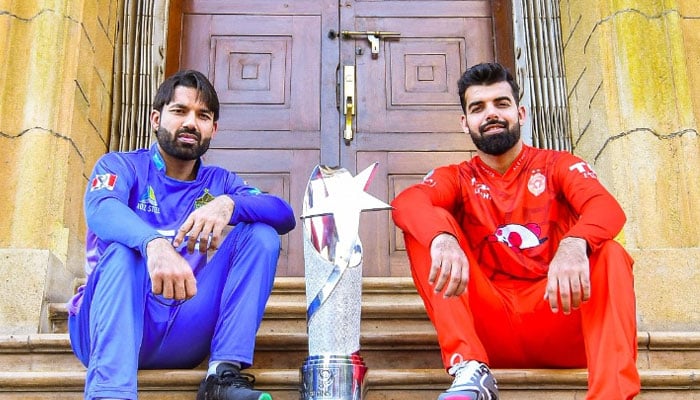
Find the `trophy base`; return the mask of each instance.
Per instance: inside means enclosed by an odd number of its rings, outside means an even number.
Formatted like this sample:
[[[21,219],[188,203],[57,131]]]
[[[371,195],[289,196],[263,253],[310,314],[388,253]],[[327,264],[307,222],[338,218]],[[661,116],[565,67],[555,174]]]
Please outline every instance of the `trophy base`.
[[[361,400],[365,398],[366,390],[366,378],[367,368],[359,354],[355,353],[351,355],[317,355],[307,357],[300,371],[301,386],[300,400]]]

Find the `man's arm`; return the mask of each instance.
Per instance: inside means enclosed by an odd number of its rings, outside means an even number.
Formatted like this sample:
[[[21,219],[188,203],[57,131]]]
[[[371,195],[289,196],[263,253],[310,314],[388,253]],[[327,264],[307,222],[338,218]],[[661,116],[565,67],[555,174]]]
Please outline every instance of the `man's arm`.
[[[605,241],[610,240],[622,229],[626,218],[620,205],[601,183],[588,163],[574,156],[567,156],[558,163],[556,178],[566,201],[579,217],[577,221],[560,242],[553,258],[549,265],[548,280],[545,296],[553,312],[563,311],[564,314],[568,314],[590,298],[591,293],[590,280],[590,269],[588,255],[589,250],[596,251]]]
[[[197,291],[196,279],[189,264],[175,249],[168,239],[164,238],[157,238],[147,243],[147,266],[152,285],[152,292],[157,295],[161,295],[165,298],[179,300],[189,299],[196,295]]]
[[[134,181],[133,175],[133,168],[128,165],[117,155],[113,153],[108,153],[99,160],[93,170],[84,198],[84,210],[87,226],[97,237],[106,242],[116,242],[137,250],[145,257],[146,253],[146,246],[151,240],[163,236],[138,216],[128,205],[130,191]]]
[[[223,230],[229,223],[235,207],[233,200],[228,195],[222,195],[215,198],[203,206],[194,210],[187,218],[178,230],[173,242],[173,247],[179,247],[186,237],[188,237],[188,250],[191,254],[198,242],[199,252],[204,253],[210,249],[217,249],[223,239]]]
[[[562,240],[549,267],[545,298],[549,302],[552,312],[557,313],[561,307],[561,311],[567,315],[574,309],[578,309],[582,302],[589,300],[591,293],[589,260],[587,254],[587,245],[585,239],[568,237]]]
[[[297,224],[291,207],[287,202],[276,196],[262,193],[259,189],[250,186],[234,173],[228,172],[226,177],[228,189],[226,194],[219,195],[209,202],[191,213],[179,229],[173,242],[174,246],[178,247],[188,235],[188,251],[193,252],[196,244],[199,243],[199,251],[203,253],[210,249],[217,249],[223,239],[223,229],[228,225],[235,225],[242,222],[250,223],[257,222],[263,223],[272,227],[281,235],[291,231]]]
[[[437,169],[426,176],[421,183],[411,186],[399,194],[392,202],[392,216],[396,225],[423,245],[430,248],[431,260],[431,267],[428,279],[434,286],[435,293],[444,290],[444,297],[458,296],[463,293],[467,286],[469,273],[469,263],[456,238],[457,234],[454,222],[448,219],[446,210],[453,210],[457,205],[457,199],[460,194],[459,185],[456,180],[458,175],[455,170],[458,167],[447,167]]]
[[[453,235],[446,233],[441,233],[432,240],[430,249],[431,259],[431,267],[429,275],[429,282],[434,285],[435,292],[438,293],[445,287],[443,295],[446,298],[463,294],[467,287],[469,276],[469,262],[463,250],[460,246],[457,239]]]
[[[601,183],[589,164],[576,157],[569,155],[558,164],[562,165],[557,169],[557,179],[565,199],[578,216],[578,220],[564,236],[569,237],[576,237],[585,239],[590,250],[595,251],[606,241],[614,238],[622,229],[626,221],[626,217],[619,203]]]
[[[449,233],[456,237],[455,228],[442,211],[446,210],[451,213],[457,206],[460,189],[457,180],[457,166],[439,168],[425,176],[422,182],[409,187],[397,195],[391,203],[392,207],[392,217],[397,226],[403,231],[411,235],[425,247],[429,247],[436,236],[441,233]]]
[[[128,206],[130,189],[134,183],[133,168],[117,155],[107,153],[96,165],[85,195],[85,214],[88,227],[97,237],[106,242],[116,242],[139,251],[146,260],[154,294],[181,300],[193,297],[196,293],[196,282],[190,266],[184,258],[176,252],[171,243],[140,217]]]
[[[261,193],[258,189],[254,189],[246,193],[238,193],[229,195],[234,204],[233,213],[229,222],[233,225],[240,222],[261,222],[271,226],[281,235],[289,232],[296,226],[296,222],[292,208],[287,202],[277,196]]]

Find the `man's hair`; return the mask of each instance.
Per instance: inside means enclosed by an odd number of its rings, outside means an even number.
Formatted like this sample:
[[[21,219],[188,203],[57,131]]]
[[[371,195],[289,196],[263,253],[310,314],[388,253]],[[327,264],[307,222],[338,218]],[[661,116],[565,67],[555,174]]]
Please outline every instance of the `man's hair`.
[[[519,86],[507,68],[497,63],[480,63],[468,68],[461,77],[458,82],[458,90],[462,109],[466,114],[466,105],[465,92],[469,87],[477,85],[489,85],[501,82],[507,82],[511,87],[514,99],[517,105],[519,102]]]
[[[162,112],[164,106],[172,101],[175,90],[178,86],[182,86],[196,89],[198,93],[199,98],[214,115],[214,121],[217,121],[219,117],[219,110],[220,106],[218,96],[213,86],[206,76],[200,72],[195,70],[182,70],[167,78],[159,87],[153,102],[153,109]]]

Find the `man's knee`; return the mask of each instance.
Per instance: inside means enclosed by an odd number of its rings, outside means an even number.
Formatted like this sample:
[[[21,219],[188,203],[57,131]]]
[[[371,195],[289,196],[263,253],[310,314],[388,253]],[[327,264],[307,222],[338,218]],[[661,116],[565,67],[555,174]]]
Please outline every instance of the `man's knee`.
[[[268,225],[263,223],[251,223],[244,225],[242,234],[246,237],[246,242],[261,252],[277,254],[279,253],[281,243],[279,234],[275,230],[275,229]]]
[[[145,265],[145,260],[138,250],[133,249],[119,243],[111,243],[105,250],[96,266],[94,275],[102,277],[106,275],[114,276],[125,281],[130,277],[139,278],[145,278],[147,275],[147,269]]]
[[[633,264],[633,260],[624,248],[617,242],[613,240],[609,240],[590,255],[591,269],[591,280],[593,285],[598,286],[602,284],[624,291],[633,291],[634,279],[632,271]]]

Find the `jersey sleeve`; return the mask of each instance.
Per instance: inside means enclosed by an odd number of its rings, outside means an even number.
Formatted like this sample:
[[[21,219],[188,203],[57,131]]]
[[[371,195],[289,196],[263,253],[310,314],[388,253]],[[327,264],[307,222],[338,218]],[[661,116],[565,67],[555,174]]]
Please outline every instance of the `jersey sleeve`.
[[[85,194],[84,209],[88,228],[100,239],[107,242],[117,242],[138,250],[145,256],[145,247],[151,240],[162,236],[152,227],[140,218],[136,214],[128,205],[130,191],[135,182],[135,171],[132,165],[115,153],[108,153],[97,162],[94,168]]]
[[[558,161],[557,176],[561,190],[567,201],[578,216],[578,220],[564,236],[582,238],[586,240],[591,250],[595,251],[606,241],[614,238],[622,229],[626,221],[626,217],[620,205],[599,180],[592,168],[588,163],[575,156],[570,155]]]
[[[228,194],[234,202],[234,210],[229,224],[234,225],[241,222],[260,222],[271,226],[281,235],[289,232],[296,226],[296,222],[292,208],[286,201],[279,197],[261,192],[258,188],[250,186],[235,174],[231,173],[232,183]]]
[[[412,236],[424,246],[429,247],[433,239],[440,233],[448,233],[456,235],[454,226],[439,209],[445,209],[453,216],[461,201],[461,186],[459,182],[458,166],[450,166],[436,169],[424,177],[422,182],[411,186],[400,193],[391,203],[393,208],[392,217],[397,226],[406,233]]]

